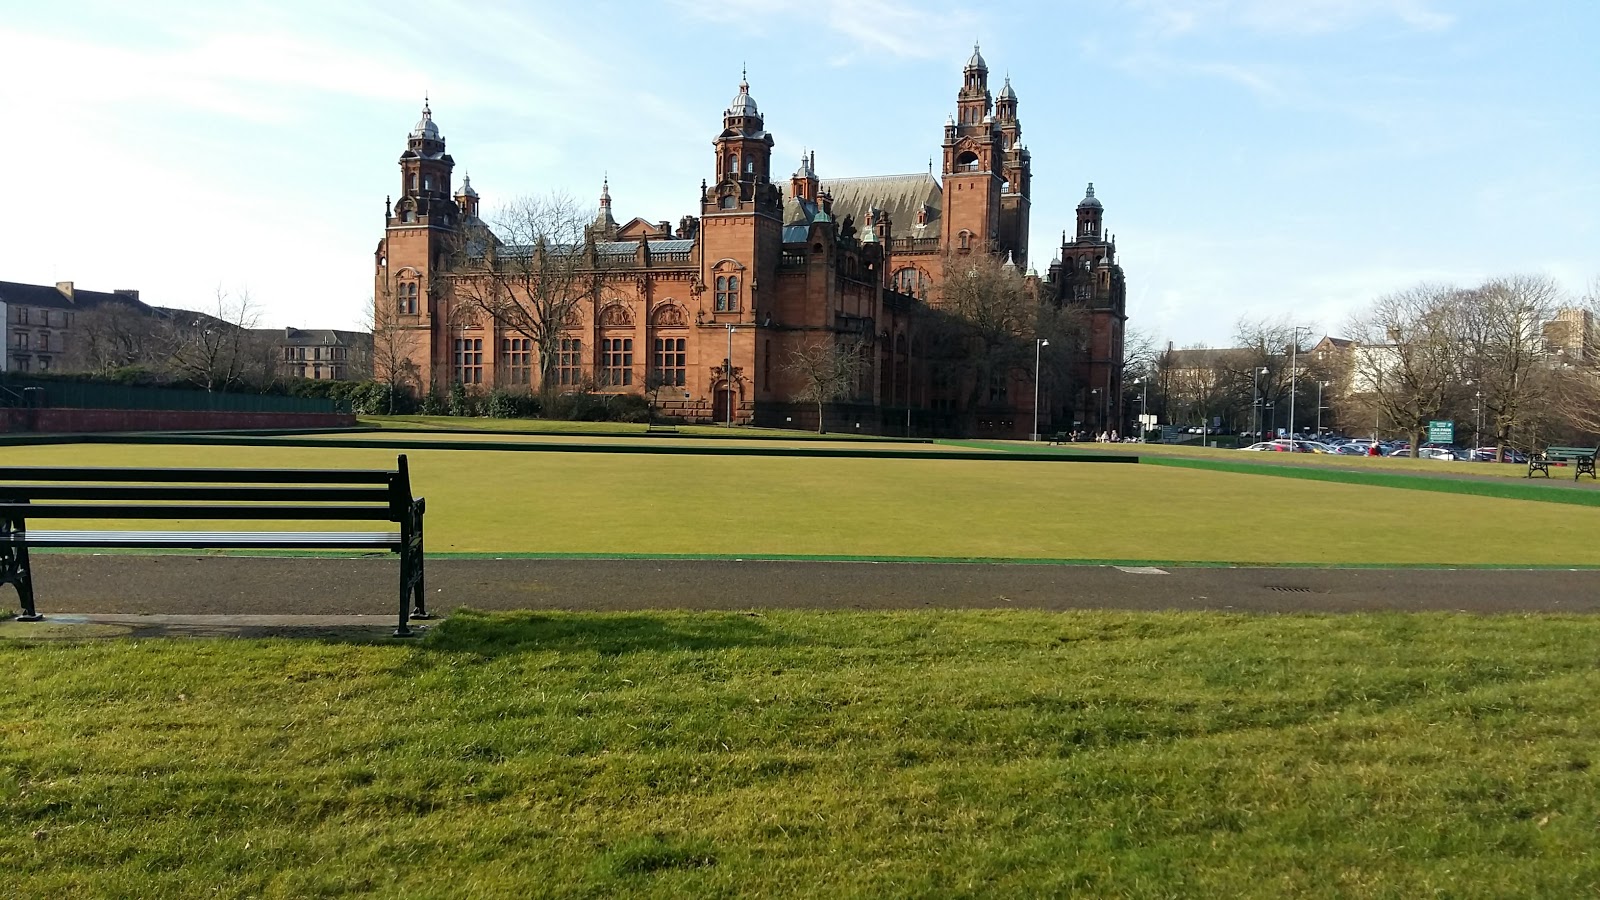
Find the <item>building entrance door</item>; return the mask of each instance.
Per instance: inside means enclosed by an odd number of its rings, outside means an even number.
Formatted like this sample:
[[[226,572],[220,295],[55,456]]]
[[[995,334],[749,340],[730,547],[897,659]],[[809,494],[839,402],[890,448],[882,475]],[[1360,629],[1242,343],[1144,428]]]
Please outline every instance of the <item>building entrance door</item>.
[[[713,419],[720,424],[726,424],[729,420],[734,398],[733,392],[725,388],[715,391],[713,409]]]

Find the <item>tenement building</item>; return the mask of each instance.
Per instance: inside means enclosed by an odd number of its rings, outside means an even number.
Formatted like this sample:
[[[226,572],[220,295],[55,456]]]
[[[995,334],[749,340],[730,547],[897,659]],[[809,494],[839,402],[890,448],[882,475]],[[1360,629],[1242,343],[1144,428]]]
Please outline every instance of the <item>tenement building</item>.
[[[1021,336],[1029,357],[982,392],[956,382],[931,350],[924,325],[940,306],[940,283],[954,262],[973,254],[1004,262],[1020,277],[1030,261],[1032,169],[1010,80],[991,96],[986,62],[976,48],[964,67],[955,110],[943,126],[939,173],[824,179],[814,154],[805,152],[787,182],[774,175],[775,141],[745,79],[724,112],[695,210],[677,221],[615,218],[609,184],[602,185],[598,210],[576,235],[492,235],[480,219],[480,197],[468,179],[453,183],[454,161],[426,102],[400,158],[400,191],[386,203],[386,228],[374,257],[378,358],[393,343],[417,389],[442,392],[459,382],[472,390],[537,390],[545,378],[553,389],[652,393],[665,414],[694,420],[802,427],[817,426],[816,381],[800,360],[828,346],[850,355],[849,384],[827,388],[829,430],[1026,435],[1033,425],[1032,335]],[[1092,184],[1044,279],[1030,272],[1024,282],[1039,301],[1082,310],[1084,345],[1060,350],[1074,354],[1071,375],[1045,389],[1040,429],[1116,427],[1119,422],[1125,286]],[[559,270],[575,303],[554,305],[539,279]],[[536,328],[542,315],[561,319]]]

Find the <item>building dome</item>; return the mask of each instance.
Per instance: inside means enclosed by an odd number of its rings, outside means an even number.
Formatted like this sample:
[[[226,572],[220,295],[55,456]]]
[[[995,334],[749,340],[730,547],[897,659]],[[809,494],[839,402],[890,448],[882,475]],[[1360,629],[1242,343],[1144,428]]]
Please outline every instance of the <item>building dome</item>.
[[[1103,205],[1095,196],[1093,183],[1089,183],[1087,188],[1085,197],[1078,205],[1077,209],[1102,209]]]
[[[1017,96],[1010,84],[1008,75],[1005,80],[1001,91],[999,95],[999,99],[1004,100],[1016,100]]]
[[[966,64],[966,68],[987,70],[987,65],[980,53],[978,43],[975,42],[973,52]]]
[[[464,177],[463,183],[457,194],[460,196],[476,198],[480,195],[472,188],[470,181],[470,174]]]
[[[759,118],[759,112],[756,103],[750,95],[746,75],[742,72],[741,81],[739,87],[739,92],[731,102],[724,114],[729,117],[740,116],[755,118]]]
[[[439,129],[432,119],[429,104],[426,97],[421,117],[412,130],[411,137],[432,140],[441,140]]]

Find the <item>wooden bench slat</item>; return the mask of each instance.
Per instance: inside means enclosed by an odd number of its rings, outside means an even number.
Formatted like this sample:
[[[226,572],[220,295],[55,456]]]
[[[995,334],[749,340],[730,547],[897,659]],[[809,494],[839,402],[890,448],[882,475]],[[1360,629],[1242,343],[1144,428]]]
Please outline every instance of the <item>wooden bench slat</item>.
[[[394,471],[376,470],[261,469],[197,468],[168,469],[135,467],[112,467],[0,466],[0,481],[56,481],[165,482],[249,484],[387,484],[395,475]]]
[[[167,547],[191,549],[264,548],[399,548],[403,539],[399,532],[319,532],[111,531],[31,530],[21,534],[0,536],[0,544],[26,543],[29,547],[84,547],[139,548]]]
[[[0,514],[30,519],[36,518],[105,519],[167,519],[171,520],[202,519],[353,521],[393,520],[389,507],[368,506],[252,505],[160,505],[21,503],[0,502]]]
[[[119,501],[198,501],[364,503],[387,504],[391,496],[387,487],[272,486],[204,486],[159,484],[141,485],[106,485],[17,483],[0,485],[0,498],[9,501],[28,499]]]

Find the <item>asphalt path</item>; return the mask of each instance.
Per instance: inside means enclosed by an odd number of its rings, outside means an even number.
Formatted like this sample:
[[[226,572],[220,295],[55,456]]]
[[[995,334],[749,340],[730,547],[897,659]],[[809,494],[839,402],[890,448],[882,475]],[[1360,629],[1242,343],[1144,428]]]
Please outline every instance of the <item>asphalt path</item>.
[[[1198,610],[1258,613],[1406,611],[1459,611],[1484,614],[1600,612],[1600,571],[1175,567],[1152,569],[1083,565],[662,560],[436,559],[426,563],[429,611],[445,613],[461,607],[491,610],[752,610],[773,609],[872,610],[939,608],[1073,610]],[[393,557],[333,558],[102,555],[37,553],[33,555],[37,609],[48,617],[53,614],[244,615],[395,615],[398,603],[398,560]],[[4,608],[16,608],[8,590]]]

